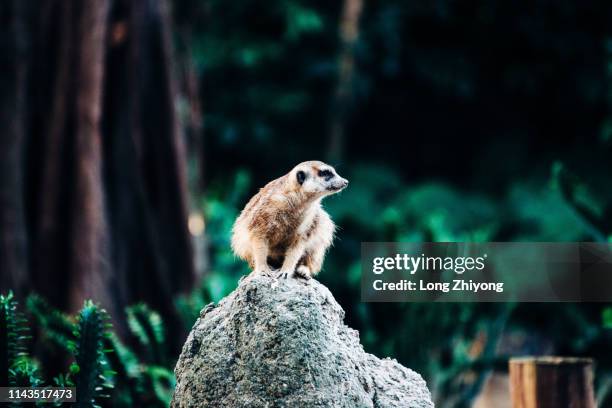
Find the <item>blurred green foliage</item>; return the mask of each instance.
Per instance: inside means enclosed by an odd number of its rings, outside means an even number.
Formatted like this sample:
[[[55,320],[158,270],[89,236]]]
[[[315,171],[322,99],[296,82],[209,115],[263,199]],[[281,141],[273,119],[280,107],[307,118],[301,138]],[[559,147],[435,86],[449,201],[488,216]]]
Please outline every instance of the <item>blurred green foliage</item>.
[[[112,330],[107,313],[91,301],[85,301],[83,307],[75,317],[66,315],[52,308],[42,299],[36,295],[29,296],[26,302],[26,312],[18,312],[15,300],[9,295],[0,297],[0,308],[6,319],[0,319],[0,324],[6,321],[11,323],[1,327],[0,351],[4,361],[1,374],[8,379],[8,384],[27,387],[44,386],[76,387],[77,399],[75,406],[90,407],[102,406],[123,407],[169,407],[175,384],[173,372],[176,356],[170,356],[166,340],[167,332],[160,315],[143,304],[133,305],[126,310],[127,320],[130,332],[125,344]],[[36,354],[31,356],[28,352],[31,347],[27,333],[33,329],[38,337]],[[54,375],[58,362],[63,366],[67,366],[67,371],[55,374],[52,380],[44,380],[45,376]]]
[[[22,313],[17,311],[17,303],[10,292],[7,296],[0,295],[0,353],[2,360],[0,367],[0,380],[3,385],[27,387],[47,386],[68,387],[75,387],[77,399],[76,403],[53,403],[54,406],[98,407],[101,400],[109,396],[105,392],[113,388],[112,379],[114,372],[108,368],[106,341],[110,336],[110,325],[106,311],[90,301],[86,301],[74,320],[63,316],[58,312],[49,309],[45,302],[36,296],[32,296],[27,303],[33,307],[30,311],[32,315],[40,323],[43,318],[44,323],[41,328],[47,329],[52,326],[46,326],[50,321],[64,333],[46,331],[55,342],[62,338],[65,342],[56,344],[61,346],[73,357],[68,372],[60,374],[51,381],[42,379],[45,367],[40,367],[39,363],[28,354],[30,336],[23,334],[30,332],[30,326]],[[16,402],[16,406],[24,405]]]
[[[26,343],[29,339],[29,330],[25,323],[24,317],[17,311],[17,303],[13,296],[10,292],[6,295],[0,295],[0,383],[3,386],[30,386],[34,386],[40,383],[40,379],[37,372],[37,368],[28,358],[26,350]]]

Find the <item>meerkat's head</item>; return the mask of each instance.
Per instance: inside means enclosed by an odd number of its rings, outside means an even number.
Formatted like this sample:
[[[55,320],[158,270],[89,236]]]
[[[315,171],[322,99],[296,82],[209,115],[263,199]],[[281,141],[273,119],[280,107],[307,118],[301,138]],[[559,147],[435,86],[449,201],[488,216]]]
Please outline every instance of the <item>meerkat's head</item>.
[[[298,164],[289,174],[289,181],[295,189],[311,197],[322,197],[336,193],[342,190],[348,185],[348,181],[337,174],[334,168],[331,166],[319,161],[309,161]]]

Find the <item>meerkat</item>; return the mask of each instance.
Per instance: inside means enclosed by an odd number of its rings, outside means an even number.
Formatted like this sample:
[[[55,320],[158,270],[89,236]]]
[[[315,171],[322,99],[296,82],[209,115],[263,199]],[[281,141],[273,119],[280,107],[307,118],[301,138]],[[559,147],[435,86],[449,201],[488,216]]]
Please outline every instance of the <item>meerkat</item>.
[[[328,214],[321,206],[321,202],[324,197],[337,193],[348,186],[348,180],[339,176],[333,167],[320,161],[307,161],[297,165],[287,174],[270,182],[251,198],[235,222],[232,231],[232,249],[239,258],[247,261],[254,272],[270,275],[273,269],[281,268],[279,276],[284,277],[294,276],[309,279],[321,270],[326,251],[332,243],[336,227]]]

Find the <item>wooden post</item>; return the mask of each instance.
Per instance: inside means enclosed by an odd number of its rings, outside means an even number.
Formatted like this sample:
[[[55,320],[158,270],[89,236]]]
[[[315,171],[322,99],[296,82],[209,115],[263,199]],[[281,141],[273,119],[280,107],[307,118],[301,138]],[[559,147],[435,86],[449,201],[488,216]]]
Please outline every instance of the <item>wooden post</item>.
[[[591,359],[583,358],[553,357],[528,357],[526,358],[514,358],[509,361],[510,381],[510,390],[513,408],[596,408],[593,386],[593,363]]]

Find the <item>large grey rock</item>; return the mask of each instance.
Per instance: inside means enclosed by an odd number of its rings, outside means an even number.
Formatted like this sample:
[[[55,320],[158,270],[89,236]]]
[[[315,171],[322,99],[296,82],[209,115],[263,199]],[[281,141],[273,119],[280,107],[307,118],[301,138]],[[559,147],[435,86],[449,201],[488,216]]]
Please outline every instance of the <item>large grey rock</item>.
[[[209,305],[203,309],[184,346],[175,370],[177,381],[172,407],[343,407],[350,408],[373,407],[433,407],[427,385],[420,375],[391,359],[380,359],[364,351],[359,341],[359,333],[343,324],[344,313],[327,288],[315,280],[280,279],[251,275],[243,280],[237,289],[217,305]]]

